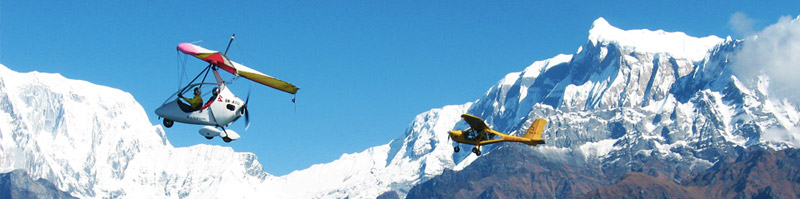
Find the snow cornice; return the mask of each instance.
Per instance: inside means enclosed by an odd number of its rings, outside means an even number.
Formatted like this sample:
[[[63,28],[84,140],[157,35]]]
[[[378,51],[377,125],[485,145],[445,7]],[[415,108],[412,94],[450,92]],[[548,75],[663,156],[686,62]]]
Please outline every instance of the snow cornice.
[[[663,30],[657,30],[653,31],[646,29],[624,30],[620,29],[609,24],[604,18],[600,17],[593,22],[592,27],[589,32],[588,41],[593,45],[604,44],[602,45],[614,44],[621,48],[646,53],[664,53],[677,58],[684,58],[696,61],[704,59],[707,52],[726,40],[713,35],[700,38],[689,36],[682,32],[667,32]]]

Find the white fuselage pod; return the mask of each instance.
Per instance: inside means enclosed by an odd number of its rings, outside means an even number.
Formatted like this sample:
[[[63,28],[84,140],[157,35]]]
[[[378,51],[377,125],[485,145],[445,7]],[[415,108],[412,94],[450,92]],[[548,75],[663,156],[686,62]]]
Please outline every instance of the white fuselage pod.
[[[235,140],[240,138],[240,135],[234,131],[229,129],[224,131],[223,131],[211,126],[205,126],[198,131],[202,136],[203,136],[210,139],[216,136],[219,136],[225,138],[225,137],[231,139],[231,140]]]
[[[219,94],[212,99],[213,101],[207,108],[190,112],[186,112],[182,111],[178,103],[178,99],[168,103],[164,104],[155,111],[157,115],[166,119],[182,123],[218,126],[222,127],[227,126],[243,115],[243,111],[244,101],[233,95],[233,93],[223,84],[221,84]],[[210,102],[204,101],[204,105]]]

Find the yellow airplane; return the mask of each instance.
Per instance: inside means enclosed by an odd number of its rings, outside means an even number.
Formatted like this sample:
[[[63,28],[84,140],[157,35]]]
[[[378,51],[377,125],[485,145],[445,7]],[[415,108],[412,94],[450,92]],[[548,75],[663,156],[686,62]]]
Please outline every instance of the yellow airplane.
[[[542,139],[542,133],[547,121],[543,119],[536,119],[530,127],[522,137],[504,134],[490,128],[488,126],[481,118],[468,114],[462,114],[461,117],[471,126],[466,130],[455,130],[449,131],[450,138],[457,142],[476,146],[471,151],[480,157],[481,153],[480,146],[490,144],[501,142],[519,142],[533,146],[546,143]],[[461,148],[457,145],[454,149],[455,152],[459,152]],[[496,138],[498,136],[501,138]]]

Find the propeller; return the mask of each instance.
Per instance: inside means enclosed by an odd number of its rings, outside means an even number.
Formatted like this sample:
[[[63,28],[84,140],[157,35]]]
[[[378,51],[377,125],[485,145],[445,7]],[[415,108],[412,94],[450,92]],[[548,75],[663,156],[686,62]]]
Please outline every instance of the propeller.
[[[245,128],[246,131],[248,129],[250,125],[249,112],[247,109],[247,106],[249,101],[250,93],[250,89],[248,89],[248,93],[246,99],[246,100],[242,108],[243,113],[244,113],[246,125]]]

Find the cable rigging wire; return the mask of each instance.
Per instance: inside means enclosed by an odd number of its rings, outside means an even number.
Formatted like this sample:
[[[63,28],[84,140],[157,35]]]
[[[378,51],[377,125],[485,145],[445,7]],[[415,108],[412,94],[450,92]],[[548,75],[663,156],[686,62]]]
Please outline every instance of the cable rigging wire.
[[[178,89],[182,89],[181,88],[183,84],[184,77],[186,77],[187,80],[188,78],[188,76],[186,74],[185,67],[188,56],[186,55],[182,56],[184,57],[183,61],[181,61],[181,52],[176,50],[177,57],[176,55],[176,57],[177,65],[176,65],[179,75]]]

